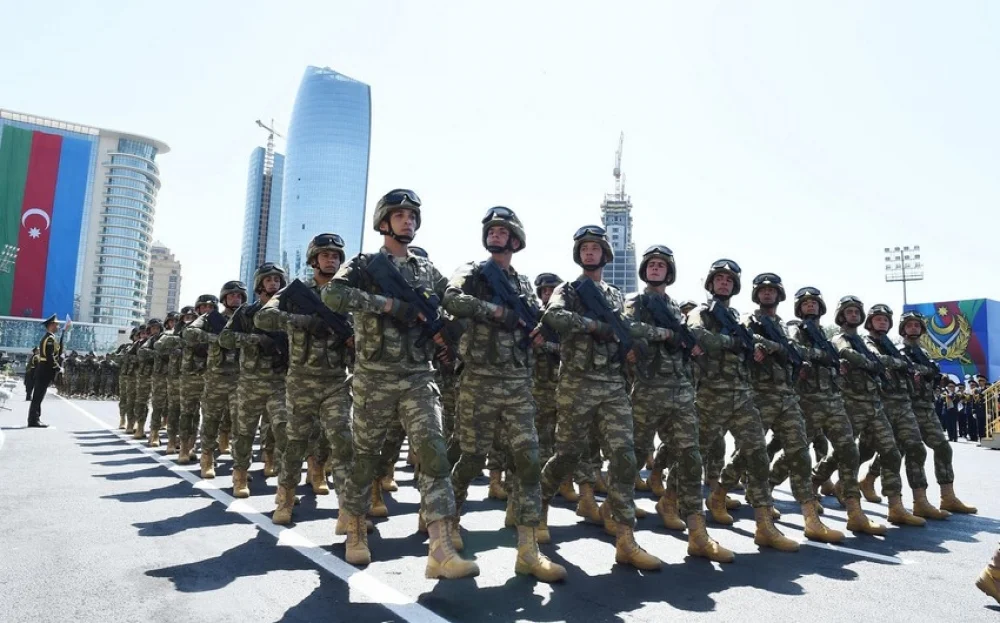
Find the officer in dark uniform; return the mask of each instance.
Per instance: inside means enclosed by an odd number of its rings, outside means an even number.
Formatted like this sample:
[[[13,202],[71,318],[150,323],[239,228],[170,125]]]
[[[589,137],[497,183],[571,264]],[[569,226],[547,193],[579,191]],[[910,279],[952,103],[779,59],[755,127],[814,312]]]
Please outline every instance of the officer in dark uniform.
[[[58,346],[54,335],[58,327],[57,316],[54,314],[42,322],[46,332],[39,345],[39,360],[35,370],[35,380],[28,416],[28,427],[44,428],[48,426],[41,422],[41,403],[45,396],[49,385],[55,378],[60,370],[58,362]]]
[[[35,370],[37,366],[39,358],[38,353],[38,348],[36,347],[32,349],[32,353],[27,362],[25,374],[26,401],[31,401],[32,397],[33,389],[35,382]]]

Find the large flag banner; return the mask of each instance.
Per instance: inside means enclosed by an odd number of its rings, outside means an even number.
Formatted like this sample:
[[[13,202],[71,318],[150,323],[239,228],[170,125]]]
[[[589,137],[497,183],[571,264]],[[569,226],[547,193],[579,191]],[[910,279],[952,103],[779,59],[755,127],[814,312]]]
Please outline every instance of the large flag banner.
[[[3,249],[17,248],[16,261],[6,271],[0,272],[0,315],[44,317],[54,314],[63,317],[73,313],[77,269],[82,227],[92,160],[96,150],[96,140],[70,137],[5,125],[0,136],[0,244]]]
[[[983,374],[992,382],[1000,378],[1000,302],[987,299],[961,300],[907,305],[904,311],[917,311],[925,317],[928,330],[920,342],[945,373],[952,374],[963,380],[966,375]]]

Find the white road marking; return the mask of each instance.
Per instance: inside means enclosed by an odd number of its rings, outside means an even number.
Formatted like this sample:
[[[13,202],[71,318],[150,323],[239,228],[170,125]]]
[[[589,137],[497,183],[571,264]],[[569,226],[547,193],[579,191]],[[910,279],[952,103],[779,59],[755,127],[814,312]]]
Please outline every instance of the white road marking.
[[[381,604],[404,620],[414,623],[448,623],[447,620],[381,581],[369,573],[358,569],[321,548],[293,529],[275,525],[269,518],[253,509],[247,504],[234,498],[220,489],[213,482],[203,480],[194,472],[177,465],[143,443],[136,443],[135,447],[149,458],[168,468],[174,473],[224,506],[228,512],[234,512],[276,538],[279,545],[290,547],[326,571],[345,582],[353,589],[363,593],[370,601]],[[102,428],[121,436],[119,431],[77,404],[59,396],[64,402],[86,416]]]

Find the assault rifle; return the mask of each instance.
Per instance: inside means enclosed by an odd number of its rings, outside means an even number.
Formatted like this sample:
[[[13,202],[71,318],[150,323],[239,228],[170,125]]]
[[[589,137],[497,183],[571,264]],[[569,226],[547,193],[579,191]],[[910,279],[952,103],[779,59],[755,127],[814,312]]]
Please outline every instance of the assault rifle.
[[[891,357],[903,360],[907,365],[906,370],[911,375],[916,373],[915,367],[902,355],[898,349],[886,335],[881,335],[875,340],[885,352]]]
[[[299,279],[295,279],[284,288],[279,294],[279,309],[306,315],[318,315],[332,332],[345,342],[354,335],[353,329],[346,317],[335,312],[325,305],[316,293]],[[287,334],[285,338],[287,345]]]
[[[613,309],[593,280],[589,278],[584,278],[572,284],[584,307],[595,319],[608,324],[620,344],[619,355],[623,361],[628,352],[635,346],[639,347],[640,354],[644,354],[645,349],[633,342],[629,329],[619,315],[617,311]]]
[[[516,292],[499,266],[492,260],[480,262],[481,273],[494,294],[494,303],[507,307],[512,309],[522,324],[521,328],[525,335],[521,344],[521,348],[527,348],[530,335],[538,324],[542,311],[536,306],[530,304],[524,295]],[[548,327],[542,326],[541,331],[546,341],[559,343],[558,335]]]
[[[736,340],[748,354],[752,355],[755,348],[752,332],[736,320],[733,316],[729,308],[714,300],[709,307],[709,311],[718,324],[722,327],[721,334],[729,336]]]
[[[691,351],[697,344],[697,340],[689,328],[670,312],[666,303],[661,297],[642,295],[642,299],[645,306],[650,312],[656,325],[669,330],[674,334],[681,344],[682,358],[687,362],[691,357]]]
[[[384,294],[391,298],[400,300],[408,304],[423,317],[421,328],[421,335],[416,342],[416,346],[421,347],[429,340],[442,331],[445,323],[440,313],[440,297],[435,293],[423,288],[409,284],[387,255],[382,253],[376,253],[370,256],[364,271],[372,278]]]
[[[263,335],[268,337],[272,342],[272,346],[266,354],[275,355],[282,360],[286,359],[288,355],[288,338],[286,332],[271,332],[258,329],[254,326],[253,318],[262,306],[260,301],[252,304],[241,306],[233,316],[230,326],[231,330],[242,333]]]
[[[848,340],[854,350],[865,356],[868,361],[873,365],[874,369],[872,373],[872,377],[878,377],[887,382],[891,380],[888,375],[885,367],[875,354],[870,351],[864,343],[861,337],[856,334],[850,334],[844,333],[844,337]]]
[[[800,354],[790,342],[785,334],[772,317],[766,315],[762,315],[759,320],[755,320],[755,324],[759,325],[764,338],[777,343],[782,347],[788,362],[793,366],[793,378],[797,378],[799,372],[804,364],[804,362]]]
[[[840,356],[838,351],[821,330],[813,319],[809,319],[802,322],[801,326],[812,343],[812,345],[820,349],[830,358],[832,367],[840,368]]]
[[[214,309],[206,315],[206,320],[210,332],[217,335],[225,328],[227,321],[224,315],[220,313],[217,309]]]

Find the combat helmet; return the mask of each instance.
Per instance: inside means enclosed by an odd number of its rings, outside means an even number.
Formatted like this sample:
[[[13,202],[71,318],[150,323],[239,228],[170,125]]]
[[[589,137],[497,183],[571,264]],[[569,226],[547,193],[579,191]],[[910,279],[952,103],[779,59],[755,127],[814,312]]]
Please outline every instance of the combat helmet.
[[[887,317],[890,323],[888,328],[891,329],[893,326],[893,311],[888,305],[880,303],[872,306],[868,312],[865,319],[864,328],[869,331],[873,331],[872,319],[878,315],[883,315]]]
[[[821,317],[826,314],[827,308],[820,289],[810,286],[806,286],[795,292],[794,299],[794,315],[799,318],[804,318],[801,308],[802,304],[809,300],[814,300],[818,302],[819,306],[819,311],[818,316]]]
[[[905,338],[907,337],[904,330],[906,323],[910,320],[918,320],[921,330],[920,334],[921,336],[927,331],[926,326],[926,320],[922,314],[914,310],[910,310],[905,312],[901,315],[898,330],[899,335]]]
[[[760,305],[759,294],[759,289],[766,287],[771,287],[777,289],[778,295],[776,303],[784,302],[786,299],[786,293],[781,280],[780,276],[774,273],[762,273],[755,277],[752,284],[753,286],[751,296],[753,302]]]
[[[676,264],[672,250],[664,245],[653,245],[644,251],[638,270],[638,275],[641,280],[652,286],[667,285],[673,284],[676,280]],[[668,267],[668,272],[665,280],[658,282],[651,282],[646,275],[646,269],[650,260],[657,258],[665,261]]]
[[[246,285],[242,281],[236,280],[231,280],[223,284],[219,297],[219,301],[222,301],[225,306],[226,296],[234,293],[241,295],[241,304],[246,303],[248,297]]]
[[[542,273],[535,277],[534,283],[536,296],[541,297],[541,289],[545,287],[551,287],[555,288],[564,281],[557,275],[553,273]]]
[[[835,312],[835,323],[838,326],[842,326],[847,323],[844,313],[848,308],[853,307],[857,308],[863,315],[865,311],[862,301],[857,297],[853,295],[846,295],[840,299]]]
[[[712,264],[704,284],[704,289],[714,295],[712,283],[715,275],[723,273],[728,274],[732,277],[734,284],[733,290],[729,296],[733,297],[739,294],[741,290],[741,269],[738,263],[729,259],[719,259]]]
[[[412,209],[416,222],[415,231],[420,229],[421,223],[421,201],[418,195],[412,190],[396,188],[382,196],[377,203],[373,216],[373,229],[382,234],[380,227],[381,223],[388,220],[392,211],[400,209]],[[402,243],[407,244],[411,241],[405,237],[400,237],[392,230],[391,223],[387,234]]]
[[[614,256],[610,243],[608,242],[606,230],[602,227],[597,225],[585,225],[577,230],[573,237],[574,242],[573,255],[574,262],[581,266],[586,270],[595,270],[604,266],[613,260]],[[597,242],[600,246],[603,252],[600,264],[591,266],[583,264],[580,253],[580,249],[585,242]]]
[[[266,262],[256,269],[254,276],[254,292],[259,295],[263,290],[263,281],[268,276],[277,276],[280,281],[279,289],[284,288],[287,284],[286,274],[283,268],[271,262]]]
[[[306,261],[307,265],[315,267],[315,263],[316,259],[321,252],[328,251],[336,253],[339,255],[342,264],[345,260],[345,243],[343,239],[339,234],[333,233],[323,233],[313,237],[310,241],[307,247]]]
[[[522,223],[513,210],[503,206],[496,206],[488,209],[482,221],[482,243],[485,248],[492,253],[498,253],[509,250],[515,253],[524,249],[526,245],[526,237]],[[488,230],[495,226],[501,226],[507,229],[510,234],[507,243],[504,247],[491,247],[487,245]],[[520,247],[515,249],[511,243],[511,239],[517,239],[520,243]]]

